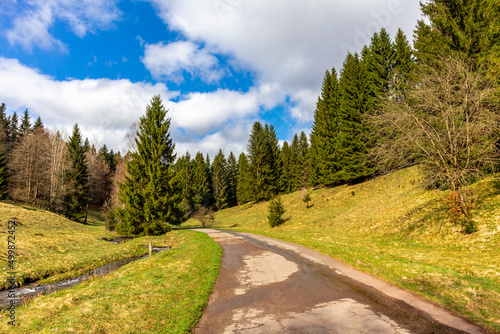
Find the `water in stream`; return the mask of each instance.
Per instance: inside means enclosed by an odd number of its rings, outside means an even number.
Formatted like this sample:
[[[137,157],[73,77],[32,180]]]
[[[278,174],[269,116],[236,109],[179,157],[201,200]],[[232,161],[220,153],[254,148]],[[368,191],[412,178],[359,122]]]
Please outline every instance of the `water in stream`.
[[[33,284],[29,286],[15,289],[15,306],[21,305],[25,299],[37,296],[37,295],[50,293],[77,285],[87,279],[96,276],[106,275],[131,262],[142,259],[150,255],[143,255],[145,256],[126,259],[107,264],[92,270],[85,275],[80,276],[76,278],[72,278],[57,282],[41,285],[37,285]],[[3,309],[7,308],[10,304],[10,299],[8,298],[9,290],[0,291],[0,308]],[[170,248],[172,247],[153,247],[151,252],[157,253]]]

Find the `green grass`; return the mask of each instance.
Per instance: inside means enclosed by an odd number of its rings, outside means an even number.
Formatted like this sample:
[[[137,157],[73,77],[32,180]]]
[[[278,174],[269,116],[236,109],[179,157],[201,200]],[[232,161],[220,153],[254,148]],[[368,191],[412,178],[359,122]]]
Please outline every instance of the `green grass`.
[[[468,235],[461,232],[461,227],[451,223],[443,200],[448,193],[444,191],[426,191],[418,186],[422,177],[417,166],[407,169],[398,171],[361,184],[319,189],[311,191],[310,209],[302,200],[306,193],[302,191],[282,196],[288,220],[284,225],[271,229],[267,223],[268,203],[247,204],[217,212],[214,227],[245,231],[269,236],[303,245],[336,258],[355,267],[420,295],[478,323],[496,331],[500,331],[500,191],[495,178],[482,181],[472,186],[479,208],[472,213],[481,231]],[[196,226],[198,222],[190,219],[185,225]]]
[[[106,230],[102,221],[96,211],[90,211],[87,225],[74,222],[53,213],[34,207],[25,207],[0,202],[0,238],[7,239],[8,220],[15,218],[19,224],[15,232],[17,252],[16,259],[16,267],[18,284],[22,285],[27,282],[43,279],[42,283],[60,280],[66,278],[78,276],[96,267],[118,260],[142,255],[148,252],[143,246],[149,242],[142,238],[137,239],[118,245],[102,239],[107,238],[114,238],[116,234]],[[6,245],[0,249],[0,260],[2,268],[0,272],[0,288],[8,287],[7,276],[7,249]]]
[[[16,310],[16,328],[10,328],[5,319],[0,322],[0,332],[34,333],[189,333],[200,317],[218,275],[222,249],[206,235],[198,232],[188,231],[173,231],[164,236],[147,238],[155,244],[173,245],[172,249],[156,254],[151,257],[131,263],[106,276],[86,281],[75,287],[37,298]],[[0,313],[0,318],[5,318],[5,313]]]

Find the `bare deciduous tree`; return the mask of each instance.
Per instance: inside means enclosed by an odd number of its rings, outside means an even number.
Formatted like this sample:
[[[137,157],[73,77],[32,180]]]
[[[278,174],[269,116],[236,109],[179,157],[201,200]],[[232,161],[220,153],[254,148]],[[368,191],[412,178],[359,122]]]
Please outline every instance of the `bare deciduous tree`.
[[[499,154],[495,145],[499,140],[499,114],[489,103],[492,91],[489,84],[469,67],[464,61],[453,58],[442,59],[438,67],[420,66],[420,78],[417,85],[411,88],[407,99],[393,99],[386,102],[384,111],[373,120],[385,139],[375,153],[381,160],[394,166],[394,162],[402,157],[420,162],[423,166],[426,173],[426,183],[448,187],[457,195],[461,213],[466,217],[470,215],[463,187],[472,181],[489,166],[494,166]]]
[[[11,153],[11,159],[9,167],[12,174],[11,181],[11,197],[17,200],[32,204],[36,204],[36,202],[44,192],[44,185],[47,184],[48,178],[47,168],[50,158],[48,150],[49,144],[49,139],[48,135],[43,128],[40,128],[31,133],[26,133],[18,144]]]
[[[68,153],[66,142],[58,130],[56,133],[49,133],[49,149],[50,161],[48,170],[49,174],[49,192],[48,201],[50,210],[58,212],[62,209],[62,197],[64,196],[65,188],[64,179],[65,171],[69,168],[66,157]]]
[[[108,199],[111,182],[111,172],[109,167],[103,159],[95,150],[89,150],[86,154],[86,162],[88,167],[89,175],[88,184],[89,182],[89,195],[91,203],[97,205],[101,205]]]

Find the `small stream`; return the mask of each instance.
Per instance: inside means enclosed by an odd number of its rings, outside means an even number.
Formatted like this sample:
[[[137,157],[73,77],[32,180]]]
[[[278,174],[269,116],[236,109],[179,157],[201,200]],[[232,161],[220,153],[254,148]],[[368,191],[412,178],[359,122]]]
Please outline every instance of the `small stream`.
[[[25,299],[34,297],[41,294],[47,294],[77,285],[83,281],[89,278],[106,275],[131,262],[145,258],[149,256],[148,254],[144,255],[144,256],[126,259],[110,263],[94,269],[83,275],[76,278],[72,278],[57,282],[41,285],[32,284],[26,287],[22,287],[15,289],[15,294],[16,298],[14,299],[16,307],[22,304]],[[9,290],[5,290],[0,292],[0,309],[6,309],[10,304],[10,299],[8,298]],[[169,246],[170,247],[152,247],[152,253],[158,253],[164,250],[173,248]]]

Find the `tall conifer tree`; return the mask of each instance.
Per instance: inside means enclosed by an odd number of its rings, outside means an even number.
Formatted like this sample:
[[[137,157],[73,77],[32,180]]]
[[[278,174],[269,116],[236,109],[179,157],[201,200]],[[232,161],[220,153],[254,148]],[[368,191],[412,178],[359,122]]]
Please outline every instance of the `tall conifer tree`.
[[[227,162],[223,153],[220,149],[218,153],[215,157],[212,166],[212,175],[214,194],[215,206],[217,210],[221,210],[228,207],[229,203],[229,190],[228,169]]]
[[[118,231],[127,235],[160,235],[170,230],[170,225],[178,225],[181,221],[181,212],[179,208],[181,200],[180,192],[173,173],[173,165],[175,158],[174,149],[175,145],[170,137],[169,131],[171,122],[170,118],[166,118],[167,112],[159,95],[154,95],[146,109],[146,114],[140,118],[139,128],[135,142],[137,146],[137,151],[132,153],[130,160],[127,164],[127,175],[124,183],[120,185],[120,197],[126,208],[118,210],[118,216],[120,220],[117,227]]]
[[[358,55],[349,53],[345,59],[340,80],[341,98],[341,119],[339,128],[340,132],[339,140],[340,146],[338,163],[341,167],[338,172],[333,175],[334,182],[343,182],[355,179],[370,174],[365,160],[367,153],[365,142],[367,136],[364,119],[364,114],[367,108],[367,85],[365,65]]]
[[[78,124],[75,124],[72,134],[67,144],[69,164],[71,166],[69,170],[66,174],[66,183],[69,187],[63,201],[65,215],[69,218],[76,221],[83,221],[86,216],[86,212],[87,208],[89,191],[88,184],[88,170],[85,161],[85,151],[83,145],[82,138]]]
[[[237,200],[238,204],[243,204],[251,201],[253,193],[252,188],[253,190],[253,180],[249,164],[248,159],[244,153],[241,153],[238,160],[237,196]]]
[[[206,164],[202,153],[198,152],[195,157],[194,161],[193,174],[193,178],[194,196],[193,198],[195,210],[197,210],[201,207],[209,207],[210,188],[209,183],[210,174]]]
[[[280,192],[286,194],[292,192],[294,186],[293,182],[294,180],[293,176],[294,176],[293,169],[297,166],[292,163],[292,151],[286,140],[281,148],[280,157],[281,172],[280,177]]]
[[[237,205],[237,194],[236,196],[237,189],[238,169],[238,165],[235,157],[233,153],[234,152],[230,152],[228,159],[228,192],[229,190],[228,203],[229,207],[232,207]]]
[[[339,154],[340,116],[340,93],[339,82],[334,68],[330,71],[326,71],[322,86],[321,94],[318,100],[314,116],[314,120],[310,136],[311,146],[311,175],[310,182],[312,185],[327,184],[331,184],[336,180],[331,177],[340,169],[338,154]]]
[[[273,169],[275,162],[273,162],[274,154],[270,144],[271,140],[269,138],[269,128],[264,128],[260,122],[255,122],[252,128],[247,149],[250,162],[250,170],[253,179],[252,190],[252,199],[258,202],[271,198],[276,189],[276,185],[275,172]]]
[[[298,142],[298,152],[297,163],[300,167],[300,182],[295,190],[297,190],[307,186],[309,184],[310,172],[310,149],[307,137],[307,135],[302,131],[299,137]]]

